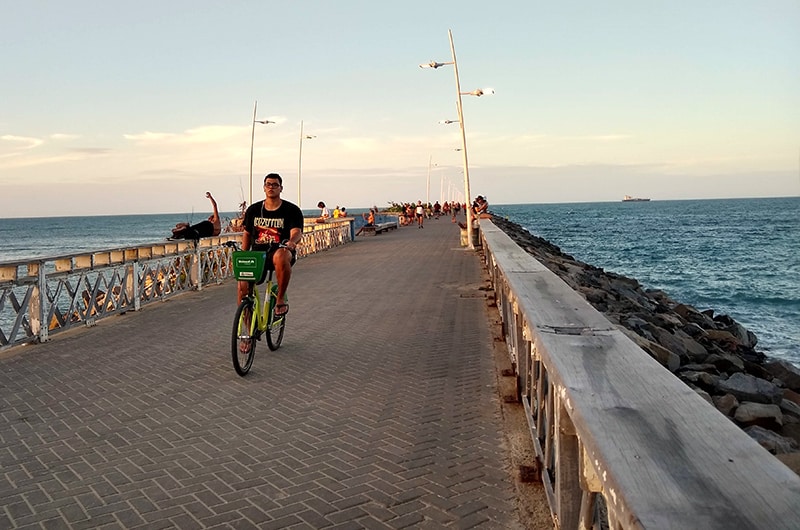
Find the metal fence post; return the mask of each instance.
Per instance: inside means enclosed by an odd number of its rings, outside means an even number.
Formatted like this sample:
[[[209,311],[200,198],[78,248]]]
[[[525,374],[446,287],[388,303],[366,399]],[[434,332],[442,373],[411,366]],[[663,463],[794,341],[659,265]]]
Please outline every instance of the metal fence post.
[[[133,262],[132,270],[133,278],[132,277],[131,294],[133,301],[134,311],[139,311],[141,307],[141,302],[140,281],[139,281],[141,270],[140,263],[138,260]]]
[[[49,337],[49,333],[47,318],[47,306],[46,275],[44,263],[40,261],[38,264],[38,270],[37,281],[29,307],[29,313],[32,318],[32,331],[36,336],[37,332],[36,328],[38,323],[38,333],[40,342],[46,342]]]

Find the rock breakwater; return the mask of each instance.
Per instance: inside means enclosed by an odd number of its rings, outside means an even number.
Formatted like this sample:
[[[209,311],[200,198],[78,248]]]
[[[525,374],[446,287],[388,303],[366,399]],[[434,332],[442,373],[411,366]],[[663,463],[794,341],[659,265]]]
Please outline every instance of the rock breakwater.
[[[491,220],[523,249],[556,274],[646,352],[762,445],[798,472],[800,460],[800,369],[785,361],[769,358],[757,349],[757,336],[727,315],[717,313],[712,309],[700,309],[672,300],[664,291],[645,288],[636,280],[578,261],[555,245],[532,234],[520,225],[495,215]]]

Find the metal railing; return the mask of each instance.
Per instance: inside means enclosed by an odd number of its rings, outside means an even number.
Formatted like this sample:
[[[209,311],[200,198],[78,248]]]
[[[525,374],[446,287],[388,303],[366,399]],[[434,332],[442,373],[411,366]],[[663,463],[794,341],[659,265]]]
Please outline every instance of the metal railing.
[[[201,290],[205,285],[221,283],[233,275],[230,264],[231,250],[224,242],[242,237],[240,233],[227,233],[197,241],[168,241],[134,247],[100,250],[71,255],[56,256],[0,263],[0,350],[27,343],[47,341],[50,335],[81,326],[93,326],[98,319],[140,309],[142,305],[163,300],[190,290]],[[306,225],[303,238],[298,248],[298,258],[352,241],[351,221],[338,221],[329,223]]]
[[[556,528],[661,529],[800,528],[800,478],[759,445],[731,421],[644,352],[562,280],[520,247],[490,220],[480,220],[481,253],[492,282],[520,398],[524,406],[549,506]]]

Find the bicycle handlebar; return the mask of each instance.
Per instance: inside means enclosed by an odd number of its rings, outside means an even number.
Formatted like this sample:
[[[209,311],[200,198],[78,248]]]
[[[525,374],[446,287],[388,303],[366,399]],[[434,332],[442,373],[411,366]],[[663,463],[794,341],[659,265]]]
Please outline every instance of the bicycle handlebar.
[[[235,250],[241,250],[239,245],[237,241],[233,240],[231,241],[226,241],[223,245],[231,248]],[[288,248],[287,244],[290,240],[286,239],[277,244],[277,248]]]

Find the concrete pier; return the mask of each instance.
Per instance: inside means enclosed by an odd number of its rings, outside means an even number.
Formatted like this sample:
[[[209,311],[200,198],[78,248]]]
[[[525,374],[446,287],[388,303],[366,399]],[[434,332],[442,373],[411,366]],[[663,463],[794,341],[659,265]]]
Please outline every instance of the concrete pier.
[[[234,281],[146,306],[142,310],[98,321],[96,327],[63,333],[47,343],[11,348],[0,356],[0,528],[523,528],[503,427],[479,257],[459,245],[459,228],[447,218],[426,220],[425,228],[405,227],[301,259],[293,270],[286,337],[280,351],[272,352],[260,341],[252,371],[242,379],[231,368],[230,336],[236,298]]]

